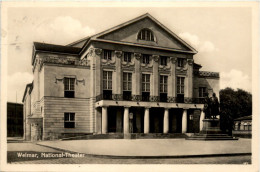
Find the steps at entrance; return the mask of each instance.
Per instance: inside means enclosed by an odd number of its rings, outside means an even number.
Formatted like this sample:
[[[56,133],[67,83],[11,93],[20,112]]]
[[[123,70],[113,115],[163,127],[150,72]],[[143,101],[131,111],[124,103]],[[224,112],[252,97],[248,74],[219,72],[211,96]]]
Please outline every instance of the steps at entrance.
[[[233,137],[226,134],[205,134],[201,133],[199,134],[195,134],[191,136],[186,138],[186,140],[238,140],[238,138]]]
[[[150,133],[146,134],[142,133],[136,133],[128,134],[124,135],[123,133],[110,133],[108,134],[104,134],[88,135],[84,135],[72,137],[63,138],[60,140],[80,140],[97,139],[134,139],[163,139],[180,138],[187,138],[187,135],[180,133],[169,133],[165,134],[161,133]]]

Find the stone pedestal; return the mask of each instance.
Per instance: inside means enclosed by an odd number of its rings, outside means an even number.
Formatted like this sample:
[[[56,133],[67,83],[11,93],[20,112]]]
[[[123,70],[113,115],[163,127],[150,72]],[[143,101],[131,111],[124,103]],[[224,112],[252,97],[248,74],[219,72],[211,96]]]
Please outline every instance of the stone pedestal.
[[[203,127],[201,131],[200,132],[200,133],[205,134],[221,134],[220,126],[220,122],[219,119],[204,119],[203,122]]]
[[[231,136],[226,135],[228,134],[223,134],[220,129],[220,123],[219,119],[204,119],[203,122],[203,127],[199,134],[195,134],[185,139],[190,140],[237,140],[239,139]]]

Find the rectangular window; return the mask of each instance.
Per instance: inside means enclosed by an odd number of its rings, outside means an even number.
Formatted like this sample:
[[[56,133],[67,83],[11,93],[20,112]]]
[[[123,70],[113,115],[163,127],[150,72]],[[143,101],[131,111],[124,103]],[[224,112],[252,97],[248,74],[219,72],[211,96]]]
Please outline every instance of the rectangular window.
[[[150,92],[150,74],[142,74],[142,91],[145,92]]]
[[[149,64],[150,60],[150,56],[146,54],[143,54],[142,57],[142,63],[145,64]]]
[[[75,128],[75,113],[64,113],[64,128]]]
[[[112,71],[103,71],[103,90],[112,90]]]
[[[142,74],[142,101],[149,101],[150,95],[150,74]]]
[[[177,63],[178,63],[178,67],[184,67],[184,59],[182,58],[178,58]]]
[[[167,64],[167,57],[163,56],[161,57],[160,58],[160,65],[166,66]]]
[[[108,60],[112,60],[112,51],[110,50],[104,50],[104,59]]]
[[[168,81],[168,76],[160,75],[160,93],[167,93]]]
[[[106,100],[112,100],[112,71],[103,71],[103,98]]]
[[[207,96],[206,95],[207,91],[206,92],[206,87],[199,87],[199,98],[203,98]]]
[[[168,76],[160,75],[160,101],[163,102],[167,102],[167,94],[168,80]]]
[[[132,87],[132,73],[128,73],[124,72],[123,75],[123,99],[126,100],[131,100],[132,96],[131,98],[132,91],[131,93]]]
[[[131,62],[131,53],[129,52],[124,52],[124,62]]]
[[[184,103],[184,79],[186,78],[182,77],[177,77],[177,85],[176,83],[177,87],[177,102],[180,103]]]
[[[132,73],[125,73],[124,71],[123,76],[123,91],[131,91],[132,89]]]
[[[65,77],[64,80],[64,97],[70,98],[74,98],[75,96],[75,78],[71,78]]]
[[[184,94],[184,79],[186,78],[182,77],[177,77],[177,94]]]

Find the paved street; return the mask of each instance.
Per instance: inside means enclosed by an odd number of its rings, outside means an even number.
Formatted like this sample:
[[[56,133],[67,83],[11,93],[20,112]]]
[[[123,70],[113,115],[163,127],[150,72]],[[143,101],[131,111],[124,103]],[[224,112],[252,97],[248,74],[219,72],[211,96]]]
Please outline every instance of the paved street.
[[[251,156],[247,155],[243,156],[223,156],[213,157],[179,158],[158,158],[152,159],[130,158],[120,158],[102,157],[98,156],[84,155],[84,157],[73,158],[41,157],[41,153],[57,154],[62,153],[67,153],[59,150],[46,147],[27,142],[28,143],[8,143],[8,163],[17,164],[251,164]],[[36,154],[40,157],[37,158],[33,157],[18,157],[18,153]]]
[[[222,141],[199,141],[195,140],[175,139],[132,139],[134,140],[126,139],[104,139],[102,140],[84,140],[54,141],[44,141],[37,143],[39,144],[52,147],[70,151],[94,155],[102,155],[125,156],[188,156],[192,155],[199,156],[197,155],[228,154],[247,153],[251,153],[251,139],[245,139]]]

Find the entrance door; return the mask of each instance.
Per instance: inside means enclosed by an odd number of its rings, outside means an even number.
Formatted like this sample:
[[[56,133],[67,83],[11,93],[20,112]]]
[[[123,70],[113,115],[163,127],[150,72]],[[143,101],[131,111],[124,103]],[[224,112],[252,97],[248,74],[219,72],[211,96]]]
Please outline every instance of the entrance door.
[[[117,112],[115,107],[108,107],[107,110],[108,115],[107,113],[108,123],[108,132],[112,132],[115,133],[116,131],[116,121],[117,123],[116,118],[117,113],[115,112]]]
[[[150,111],[150,132],[153,133],[163,133],[163,122],[164,112],[164,108],[151,108]]]
[[[190,109],[186,112],[188,113],[188,117],[187,122],[188,122],[187,131],[189,133],[197,133],[199,132],[200,118],[200,110],[192,109]]]
[[[182,131],[182,109],[177,109],[177,108],[175,109],[170,109],[169,112],[169,132],[172,133],[181,133]]]

